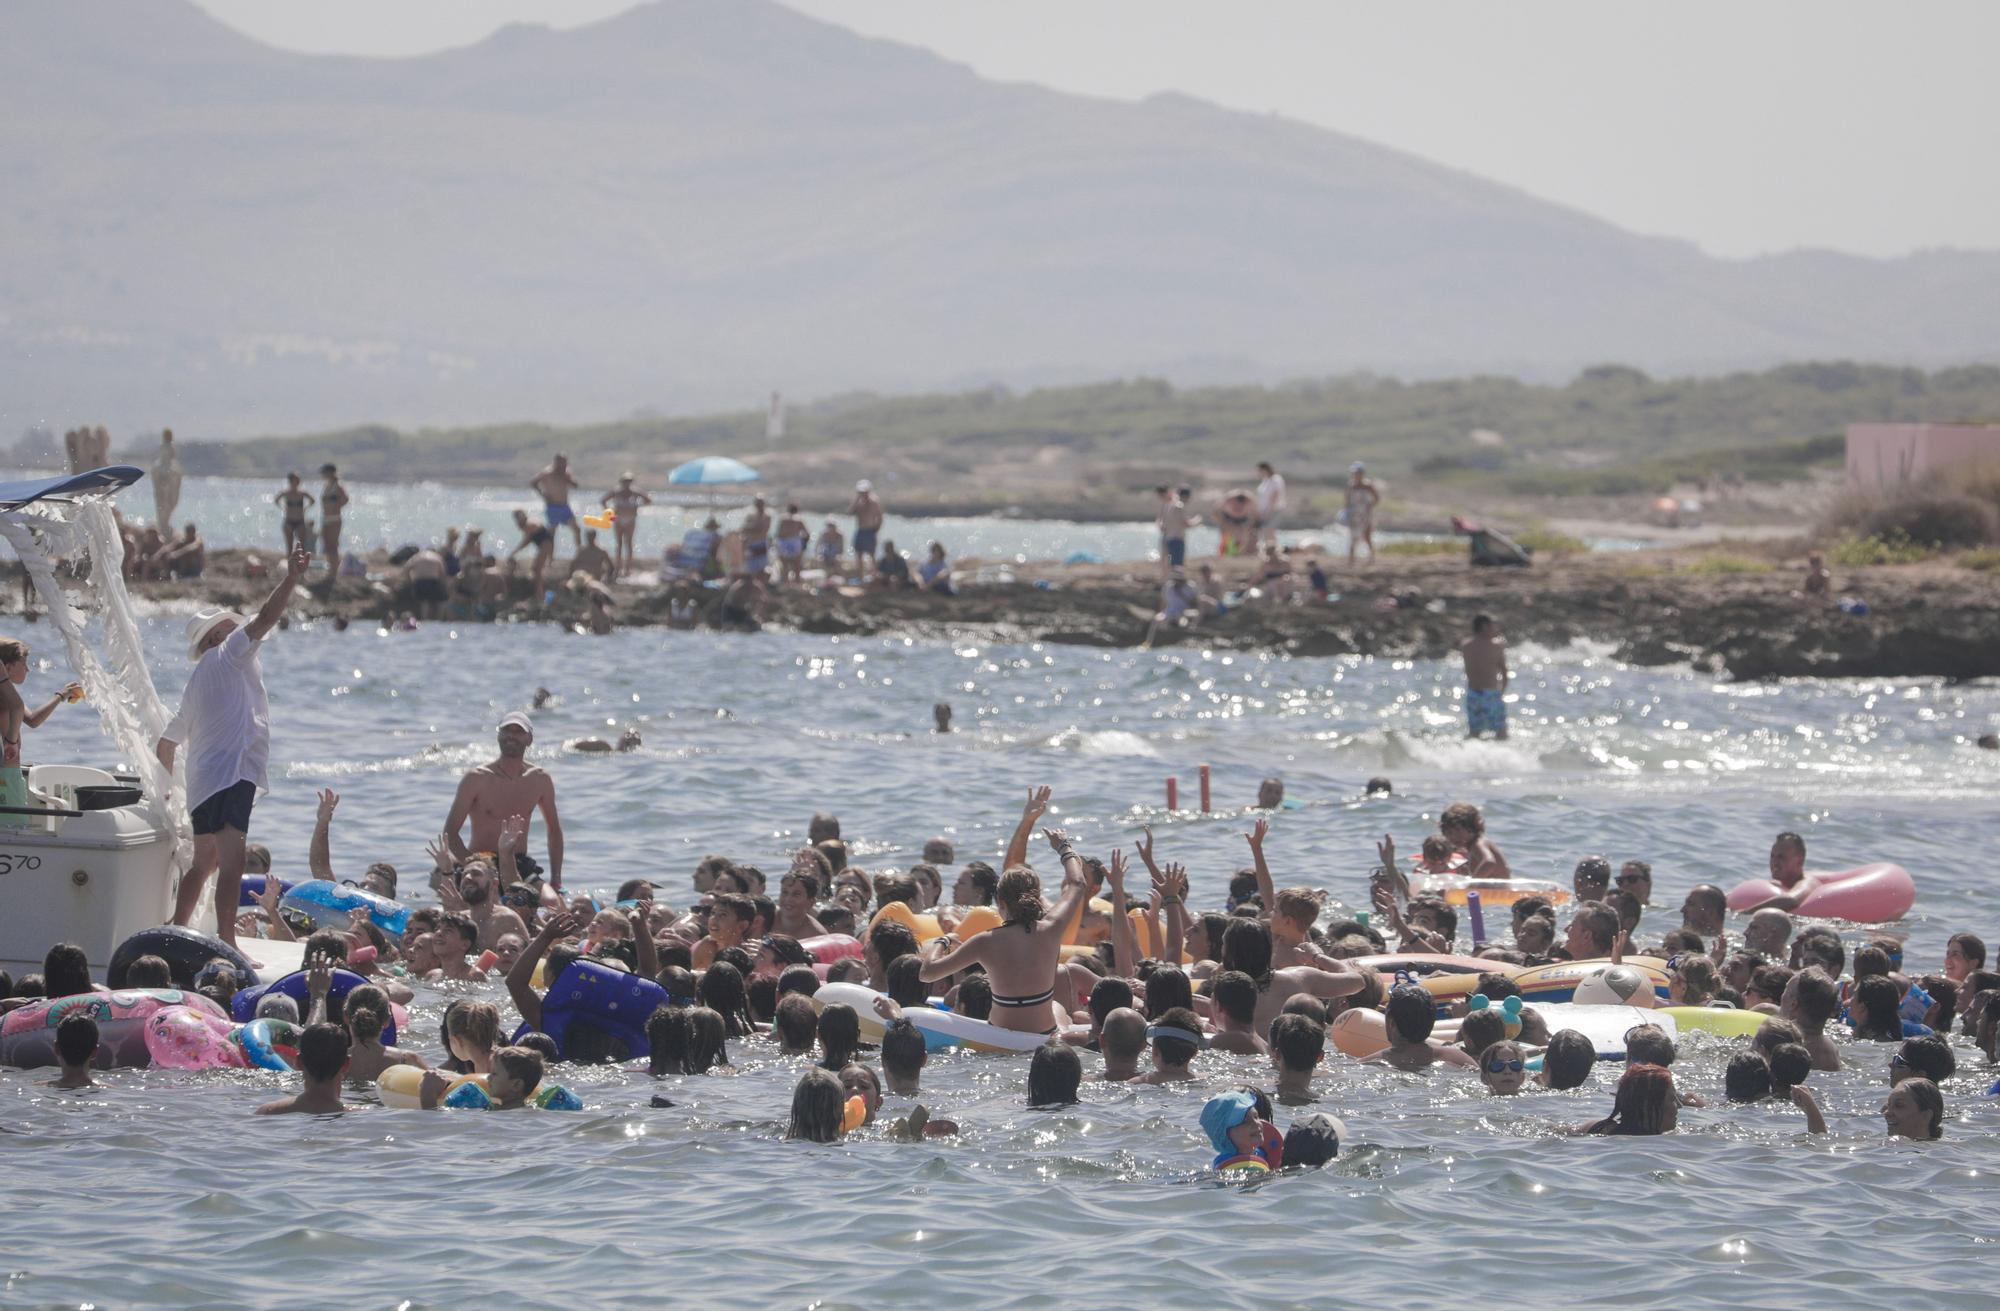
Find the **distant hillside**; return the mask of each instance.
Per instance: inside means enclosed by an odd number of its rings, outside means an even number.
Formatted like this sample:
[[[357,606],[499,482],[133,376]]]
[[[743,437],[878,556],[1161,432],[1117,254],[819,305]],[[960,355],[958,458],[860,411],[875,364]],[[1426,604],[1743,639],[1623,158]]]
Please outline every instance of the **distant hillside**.
[[[1679,373],[1842,356],[1930,364],[2000,358],[2000,255],[1949,253],[1878,262],[1820,253],[1724,262],[1348,136],[1170,95],[1127,105],[990,82],[924,51],[850,34],[765,0],[665,0],[581,30],[506,29],[478,46],[405,61],[310,57],[260,47],[179,0],[13,0],[0,8],[0,250],[0,416],[10,429],[85,421],[225,436],[374,419],[409,424],[531,414],[563,420],[653,406],[681,414],[751,403],[775,386],[797,395],[1050,383],[1140,373],[1196,384],[1372,370],[1419,377],[1483,372],[1559,377],[1606,358]]]
[[[190,472],[268,477],[334,460],[352,478],[520,484],[558,448],[569,452],[586,486],[606,486],[626,467],[656,488],[672,466],[700,454],[735,454],[761,469],[766,490],[821,506],[843,503],[853,479],[875,478],[900,509],[1102,504],[1129,513],[1163,479],[1245,480],[1258,459],[1274,461],[1302,494],[1331,492],[1357,457],[1400,483],[1406,496],[1425,484],[1519,495],[1643,493],[1700,477],[1794,478],[1812,465],[1839,465],[1845,423],[2000,418],[2000,366],[1962,367],[1937,372],[1829,362],[1703,379],[1654,379],[1627,367],[1597,367],[1558,387],[1492,377],[1413,383],[1362,376],[1279,386],[1181,389],[1153,379],[1014,393],[1005,390],[895,398],[852,396],[797,411],[775,450],[766,440],[762,411],[563,427],[519,424],[405,432],[379,427],[185,447]]]

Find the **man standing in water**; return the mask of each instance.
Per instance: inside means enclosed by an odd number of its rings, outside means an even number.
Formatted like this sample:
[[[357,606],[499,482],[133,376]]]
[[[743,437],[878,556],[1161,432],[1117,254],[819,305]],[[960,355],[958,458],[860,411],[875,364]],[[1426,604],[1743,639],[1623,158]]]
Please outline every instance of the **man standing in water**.
[[[550,465],[538,473],[528,485],[541,496],[545,505],[545,525],[551,533],[567,523],[571,531],[575,548],[581,549],[581,530],[569,501],[570,492],[580,486],[571,473],[566,453],[558,452],[554,456]]]
[[[155,525],[164,539],[169,534],[171,517],[177,508],[181,490],[183,474],[172,433],[170,429],[163,431],[160,448],[150,469],[156,513]]]
[[[864,479],[857,483],[855,496],[849,510],[855,516],[856,528],[853,545],[856,558],[857,576],[865,583],[872,575],[879,533],[886,517],[882,503],[874,496],[871,482]]]
[[[519,817],[525,826],[534,811],[540,810],[548,829],[549,887],[561,892],[565,842],[557,808],[553,778],[545,770],[527,763],[524,754],[533,741],[532,723],[526,713],[514,710],[501,719],[497,734],[499,754],[496,760],[468,771],[462,778],[443,830],[452,856],[462,863],[474,852],[498,852],[502,829],[508,820]],[[469,817],[472,826],[470,845],[460,835]]]
[[[312,559],[310,546],[301,539],[290,554],[285,575],[251,620],[223,610],[202,610],[187,626],[190,659],[196,663],[179,707],[155,746],[159,761],[171,773],[179,745],[187,744],[186,777],[194,839],[194,864],[181,880],[173,923],[191,925],[210,873],[216,873],[217,937],[233,944],[250,815],[258,793],[268,790],[269,708],[258,656],[259,645],[279,621]]]
[[[1279,525],[1286,507],[1286,483],[1269,461],[1258,463],[1257,469],[1262,476],[1255,493],[1257,544],[1261,546],[1277,543]]]
[[[1511,679],[1506,660],[1505,641],[1491,617],[1481,613],[1474,618],[1471,638],[1460,644],[1468,686],[1466,697],[1468,737],[1476,738],[1490,732],[1498,740],[1508,740],[1504,695]]]

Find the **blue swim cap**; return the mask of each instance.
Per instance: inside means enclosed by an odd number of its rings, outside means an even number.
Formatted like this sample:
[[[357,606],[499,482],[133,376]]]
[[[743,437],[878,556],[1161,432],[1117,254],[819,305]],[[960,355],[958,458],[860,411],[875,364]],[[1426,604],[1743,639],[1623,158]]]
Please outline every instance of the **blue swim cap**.
[[[1219,1095],[1209,1100],[1201,1112],[1200,1123],[1217,1152],[1221,1154],[1234,1154],[1237,1150],[1228,1137],[1229,1131],[1254,1114],[1255,1101],[1251,1094],[1239,1091]]]

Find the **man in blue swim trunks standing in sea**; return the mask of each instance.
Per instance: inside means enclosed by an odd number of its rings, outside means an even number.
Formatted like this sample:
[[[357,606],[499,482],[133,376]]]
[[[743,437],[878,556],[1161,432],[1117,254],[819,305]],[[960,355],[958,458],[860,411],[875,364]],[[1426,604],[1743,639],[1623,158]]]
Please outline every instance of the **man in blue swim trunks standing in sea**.
[[[571,529],[574,549],[582,549],[581,528],[569,503],[569,494],[580,485],[571,473],[566,453],[557,452],[549,466],[538,473],[529,485],[541,496],[545,504],[545,524],[552,532],[566,524]]]
[[[1468,686],[1465,698],[1469,737],[1476,738],[1490,733],[1499,741],[1508,737],[1504,696],[1510,680],[1504,640],[1491,616],[1481,614],[1474,617],[1471,637],[1460,644]]]

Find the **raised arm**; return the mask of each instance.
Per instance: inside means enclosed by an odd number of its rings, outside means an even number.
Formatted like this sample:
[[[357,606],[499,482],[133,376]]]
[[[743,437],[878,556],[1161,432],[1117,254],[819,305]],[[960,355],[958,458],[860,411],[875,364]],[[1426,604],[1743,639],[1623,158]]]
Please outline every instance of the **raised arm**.
[[[628,924],[635,941],[635,947],[639,972],[648,978],[658,978],[660,967],[656,944],[647,921],[646,910],[644,904],[627,909]]]
[[[287,562],[286,573],[270,594],[255,616],[245,626],[245,632],[250,641],[260,641],[273,629],[284,612],[295,589],[309,568],[313,556],[302,544],[292,554]]]
[[[1276,891],[1264,853],[1264,840],[1270,830],[1267,818],[1261,816],[1255,821],[1252,832],[1244,835],[1252,855],[1260,902],[1263,909],[1261,918],[1269,920],[1275,912]]]
[[[1057,901],[1034,931],[1067,934],[1072,918],[1077,914],[1081,897],[1086,895],[1089,884],[1084,864],[1072,845],[1066,832],[1061,829],[1044,829],[1044,835],[1061,860],[1064,872],[1064,879]]]
[[[1823,1134],[1827,1132],[1827,1126],[1820,1108],[1812,1092],[1802,1084],[1793,1086],[1790,1091],[1790,1099],[1804,1114],[1808,1133]]]
[[[1134,977],[1137,957],[1132,928],[1128,914],[1124,885],[1125,865],[1122,850],[1114,847],[1107,865],[1106,878],[1110,893],[1111,910],[1111,939],[1113,947],[1112,969],[1115,976],[1128,979]]]
[[[1177,865],[1170,865],[1165,868],[1162,902],[1166,912],[1167,928],[1166,947],[1168,963],[1178,965],[1182,962],[1185,952],[1188,920],[1185,904],[1187,892],[1187,879],[1184,869]]]
[[[577,923],[574,913],[564,912],[551,917],[507,973],[505,981],[508,992],[525,1022],[539,1032],[542,1018],[541,996],[534,991],[531,983],[537,966],[557,939],[575,931]]]
[[[1001,872],[1026,863],[1029,838],[1035,826],[1049,806],[1052,790],[1049,786],[1030,788],[1020,819],[1007,847]]]
[[[318,794],[318,810],[309,850],[309,867],[314,879],[335,881],[330,855],[330,827],[332,815],[340,800],[339,793],[324,788]]]
[[[919,972],[920,980],[927,983],[946,978],[971,964],[983,964],[985,960],[984,951],[989,935],[981,932],[965,942],[959,942],[954,934],[946,934],[932,940],[921,950],[933,953],[924,957]]]

